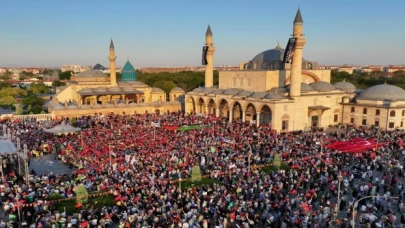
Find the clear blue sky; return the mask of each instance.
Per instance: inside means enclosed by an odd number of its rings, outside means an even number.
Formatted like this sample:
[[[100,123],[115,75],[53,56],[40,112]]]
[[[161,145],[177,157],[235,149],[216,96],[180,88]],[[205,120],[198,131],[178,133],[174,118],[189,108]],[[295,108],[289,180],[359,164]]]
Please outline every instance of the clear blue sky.
[[[249,1],[229,0],[206,0],[202,1],[186,0],[152,0],[148,1],[132,0],[117,0],[113,1],[97,0],[14,0],[2,1],[0,17],[0,66],[52,66],[59,67],[64,64],[94,65],[100,63],[108,67],[107,57],[110,38],[114,39],[118,66],[123,66],[128,56],[135,67],[159,66],[197,66],[201,64],[201,50],[207,25],[211,25],[216,46],[215,65],[231,65],[236,66],[243,61],[248,61],[261,51],[276,47],[277,41],[284,47],[292,31],[292,24],[298,5],[301,10],[304,22],[304,31],[307,41],[304,51],[304,57],[324,65],[351,64],[405,64],[405,46],[403,41],[405,36],[405,0],[350,0],[328,1],[323,0],[305,1],[282,1],[260,0]]]

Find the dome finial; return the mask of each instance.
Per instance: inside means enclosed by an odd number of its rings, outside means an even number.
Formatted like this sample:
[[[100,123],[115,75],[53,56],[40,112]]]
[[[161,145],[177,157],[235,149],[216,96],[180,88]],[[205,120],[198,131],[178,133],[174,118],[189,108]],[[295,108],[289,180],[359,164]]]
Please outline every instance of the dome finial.
[[[277,45],[275,49],[280,50],[278,49],[282,49],[281,48],[279,44],[279,41],[277,41]]]

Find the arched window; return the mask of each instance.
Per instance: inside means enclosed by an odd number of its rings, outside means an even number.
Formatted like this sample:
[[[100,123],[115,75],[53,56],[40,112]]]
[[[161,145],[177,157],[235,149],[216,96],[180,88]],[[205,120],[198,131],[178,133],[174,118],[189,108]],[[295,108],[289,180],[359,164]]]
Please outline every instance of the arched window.
[[[242,88],[244,80],[242,77],[240,80],[240,85]]]
[[[380,111],[381,110],[377,109],[375,115],[378,116],[380,115]]]
[[[354,113],[355,111],[355,107],[351,107],[351,113]]]
[[[232,81],[233,86],[235,87],[236,85],[236,78],[233,78]]]
[[[363,114],[367,114],[367,108],[363,108]]]
[[[402,116],[405,116],[405,110],[402,110]]]
[[[395,113],[396,115],[395,111],[391,111],[390,113],[390,117],[395,117]]]

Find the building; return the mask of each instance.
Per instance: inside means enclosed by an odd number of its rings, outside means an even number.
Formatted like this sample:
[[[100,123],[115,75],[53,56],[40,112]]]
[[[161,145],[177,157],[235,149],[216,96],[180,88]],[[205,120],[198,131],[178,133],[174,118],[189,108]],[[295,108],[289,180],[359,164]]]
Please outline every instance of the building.
[[[125,64],[123,68],[122,67],[121,75],[122,81],[136,81],[136,71],[135,69],[129,61],[129,59]]]
[[[393,73],[399,71],[405,71],[405,66],[393,66],[392,65],[384,67],[384,72],[387,73]]]
[[[298,10],[293,23],[293,39],[289,41],[295,45],[287,51],[278,45],[274,48],[258,54],[251,61],[240,64],[240,70],[219,72],[219,86],[213,86],[213,56],[216,49],[213,42],[213,31],[208,27],[205,38],[203,58],[205,65],[205,87],[196,88],[185,95],[185,111],[206,114],[210,114],[230,120],[237,119],[258,125],[263,124],[270,124],[276,131],[288,131],[305,130],[314,127],[321,127],[326,128],[333,125],[345,124],[368,125],[377,125],[383,128],[392,129],[396,127],[402,127],[405,111],[405,91],[392,85],[379,85],[360,92],[350,83],[344,81],[333,84],[330,83],[331,75],[331,69],[318,69],[316,62],[305,60],[303,56],[303,49],[306,43],[306,39],[303,32],[304,24],[300,10]],[[286,54],[292,51],[293,55],[288,54],[290,61],[282,61]],[[370,115],[378,109],[378,116]],[[394,109],[395,113],[391,114]]]
[[[140,81],[136,81],[135,70],[130,62],[128,61],[125,68],[124,77],[125,80],[117,81],[116,76],[116,69],[115,62],[117,57],[115,55],[115,47],[111,39],[109,51],[110,71],[110,77],[98,70],[89,70],[73,75],[64,87],[57,88],[57,92],[52,101],[48,103],[48,110],[55,116],[61,117],[91,115],[96,113],[107,114],[112,112],[118,114],[127,113],[125,114],[143,113],[147,112],[160,114],[168,112],[179,111],[181,108],[180,98],[186,93],[180,87],[173,88],[169,95],[169,100],[166,94],[162,89],[150,87]]]
[[[61,71],[63,72],[68,71],[72,71],[73,73],[77,73],[87,71],[92,69],[92,66],[88,66],[74,65],[64,65],[63,67],[62,65]]]

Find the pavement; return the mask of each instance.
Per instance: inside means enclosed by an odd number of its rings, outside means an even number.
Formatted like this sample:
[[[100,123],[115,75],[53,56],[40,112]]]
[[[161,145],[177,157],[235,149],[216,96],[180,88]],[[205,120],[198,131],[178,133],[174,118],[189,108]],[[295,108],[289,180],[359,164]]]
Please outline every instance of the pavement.
[[[48,174],[52,171],[55,175],[70,174],[73,170],[59,160],[55,159],[55,155],[53,154],[49,154],[51,155],[45,155],[41,157],[33,158],[31,158],[29,170],[30,168],[30,171],[33,170],[38,174],[44,174],[46,171]]]

